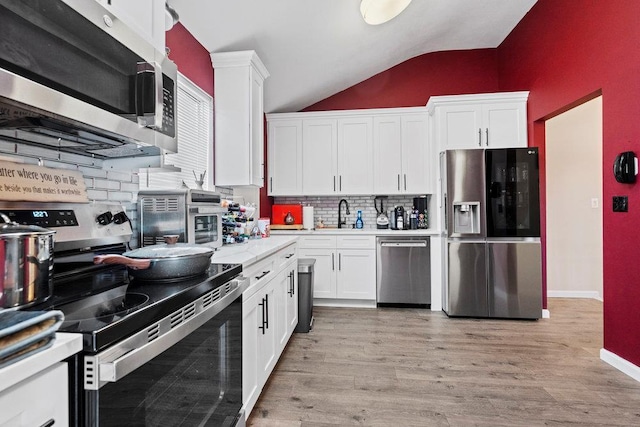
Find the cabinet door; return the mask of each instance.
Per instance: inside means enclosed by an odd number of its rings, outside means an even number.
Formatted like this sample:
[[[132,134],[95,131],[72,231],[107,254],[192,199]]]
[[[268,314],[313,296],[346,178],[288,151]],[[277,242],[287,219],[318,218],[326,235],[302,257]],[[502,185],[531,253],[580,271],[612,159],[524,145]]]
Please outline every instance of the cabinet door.
[[[298,324],[298,281],[297,262],[290,266],[289,278],[290,284],[288,284],[286,297],[287,303],[286,311],[287,315],[287,341]]]
[[[382,194],[389,195],[401,193],[401,180],[403,160],[402,128],[400,116],[376,116],[373,120],[374,160],[374,194]]]
[[[438,107],[438,116],[437,121],[439,142],[441,151],[449,149],[482,148],[481,136],[482,122],[482,108],[481,104],[472,104],[470,105],[449,105]]]
[[[426,112],[424,113],[414,114],[402,116],[402,175],[401,186],[402,192],[409,194],[420,194],[432,193],[432,178],[433,172],[432,163],[432,152],[430,143],[428,139],[428,116]]]
[[[97,0],[126,25],[148,42],[152,44],[157,51],[165,53],[165,2],[161,0],[139,0],[135,1],[121,0]]]
[[[286,344],[289,336],[288,333],[288,316],[287,309],[289,308],[288,301],[289,296],[288,294],[291,284],[291,272],[288,270],[282,270],[274,280],[274,323],[276,339],[276,353],[278,356]]]
[[[8,389],[0,393],[0,426],[69,426],[68,371],[67,362],[58,362]]]
[[[243,356],[242,372],[243,390],[243,403],[245,406],[245,410],[249,413],[258,399],[262,386],[260,382],[261,376],[259,371],[258,354],[259,341],[263,341],[261,337],[262,332],[259,326],[262,326],[262,319],[263,313],[261,304],[265,295],[260,291],[247,300],[243,302],[243,330],[242,334]]]
[[[251,170],[250,183],[255,186],[264,187],[264,125],[263,102],[263,77],[251,66],[250,107],[250,128],[251,126],[250,136],[251,162],[249,166]]]
[[[325,195],[334,194],[337,190],[337,175],[336,171],[337,165],[337,124],[336,120],[330,119],[304,119],[303,124],[302,155],[302,184],[303,194],[308,195]]]
[[[302,195],[302,120],[280,120],[269,122],[268,152],[269,156],[268,164],[269,178],[268,188],[269,195]]]
[[[375,250],[363,250],[353,249],[351,250],[338,250],[338,257],[337,286],[337,298],[344,299],[351,299],[376,300],[376,267]]]
[[[505,103],[485,104],[483,109],[484,143],[486,147],[495,148],[527,147],[526,102],[513,102],[511,103]]]
[[[316,260],[314,267],[314,298],[336,298],[336,254],[334,249],[314,249],[302,248],[299,250],[300,258],[312,258]]]
[[[342,194],[372,194],[373,190],[373,140],[372,136],[373,122],[372,117],[355,117],[338,119],[338,192]]]
[[[277,299],[274,285],[276,281],[275,279],[264,287],[261,293],[261,299],[258,303],[259,307],[259,327],[264,320],[264,329],[258,329],[258,366],[259,384],[262,385],[266,382],[277,361],[276,353],[277,345],[277,339],[276,335],[277,325],[276,313],[277,305]]]

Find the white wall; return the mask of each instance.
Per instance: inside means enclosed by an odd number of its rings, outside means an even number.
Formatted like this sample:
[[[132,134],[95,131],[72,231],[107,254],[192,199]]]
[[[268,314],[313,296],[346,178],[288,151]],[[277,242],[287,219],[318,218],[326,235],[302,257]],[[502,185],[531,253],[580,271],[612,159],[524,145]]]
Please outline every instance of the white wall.
[[[602,298],[603,259],[602,246],[602,205],[610,206],[610,201],[602,201],[602,96],[546,121],[546,128],[547,260],[547,288],[549,297],[591,297]]]

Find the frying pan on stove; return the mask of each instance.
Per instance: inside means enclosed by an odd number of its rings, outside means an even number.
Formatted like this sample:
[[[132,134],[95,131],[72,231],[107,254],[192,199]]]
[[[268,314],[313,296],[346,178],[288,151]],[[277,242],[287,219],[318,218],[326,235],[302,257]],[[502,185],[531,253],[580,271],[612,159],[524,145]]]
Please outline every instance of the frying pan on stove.
[[[209,268],[214,250],[208,247],[182,243],[168,243],[143,247],[132,250],[120,255],[112,254],[94,256],[94,264],[120,264],[126,266],[130,275],[141,280],[174,280],[196,276],[202,274]]]

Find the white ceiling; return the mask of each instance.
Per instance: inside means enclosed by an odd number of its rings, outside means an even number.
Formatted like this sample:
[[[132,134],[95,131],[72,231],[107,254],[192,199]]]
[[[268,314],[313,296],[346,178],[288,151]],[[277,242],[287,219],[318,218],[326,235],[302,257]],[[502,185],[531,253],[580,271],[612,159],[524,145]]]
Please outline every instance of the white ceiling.
[[[411,58],[429,52],[497,47],[531,8],[537,0],[414,0],[400,16],[384,24],[373,26],[364,23],[359,11],[360,0],[168,0],[180,16],[180,21],[209,52],[255,50],[271,75],[265,82],[265,113],[298,111]]]

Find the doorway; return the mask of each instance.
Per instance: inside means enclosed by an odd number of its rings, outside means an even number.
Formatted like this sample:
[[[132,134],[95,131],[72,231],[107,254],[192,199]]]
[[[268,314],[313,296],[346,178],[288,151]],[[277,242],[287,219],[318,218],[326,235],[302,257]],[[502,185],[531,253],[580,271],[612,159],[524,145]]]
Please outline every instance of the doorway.
[[[602,95],[550,119],[545,122],[546,178],[546,235],[547,293],[548,297],[595,298],[602,300],[603,290],[603,260],[602,239],[603,235],[602,186]]]

